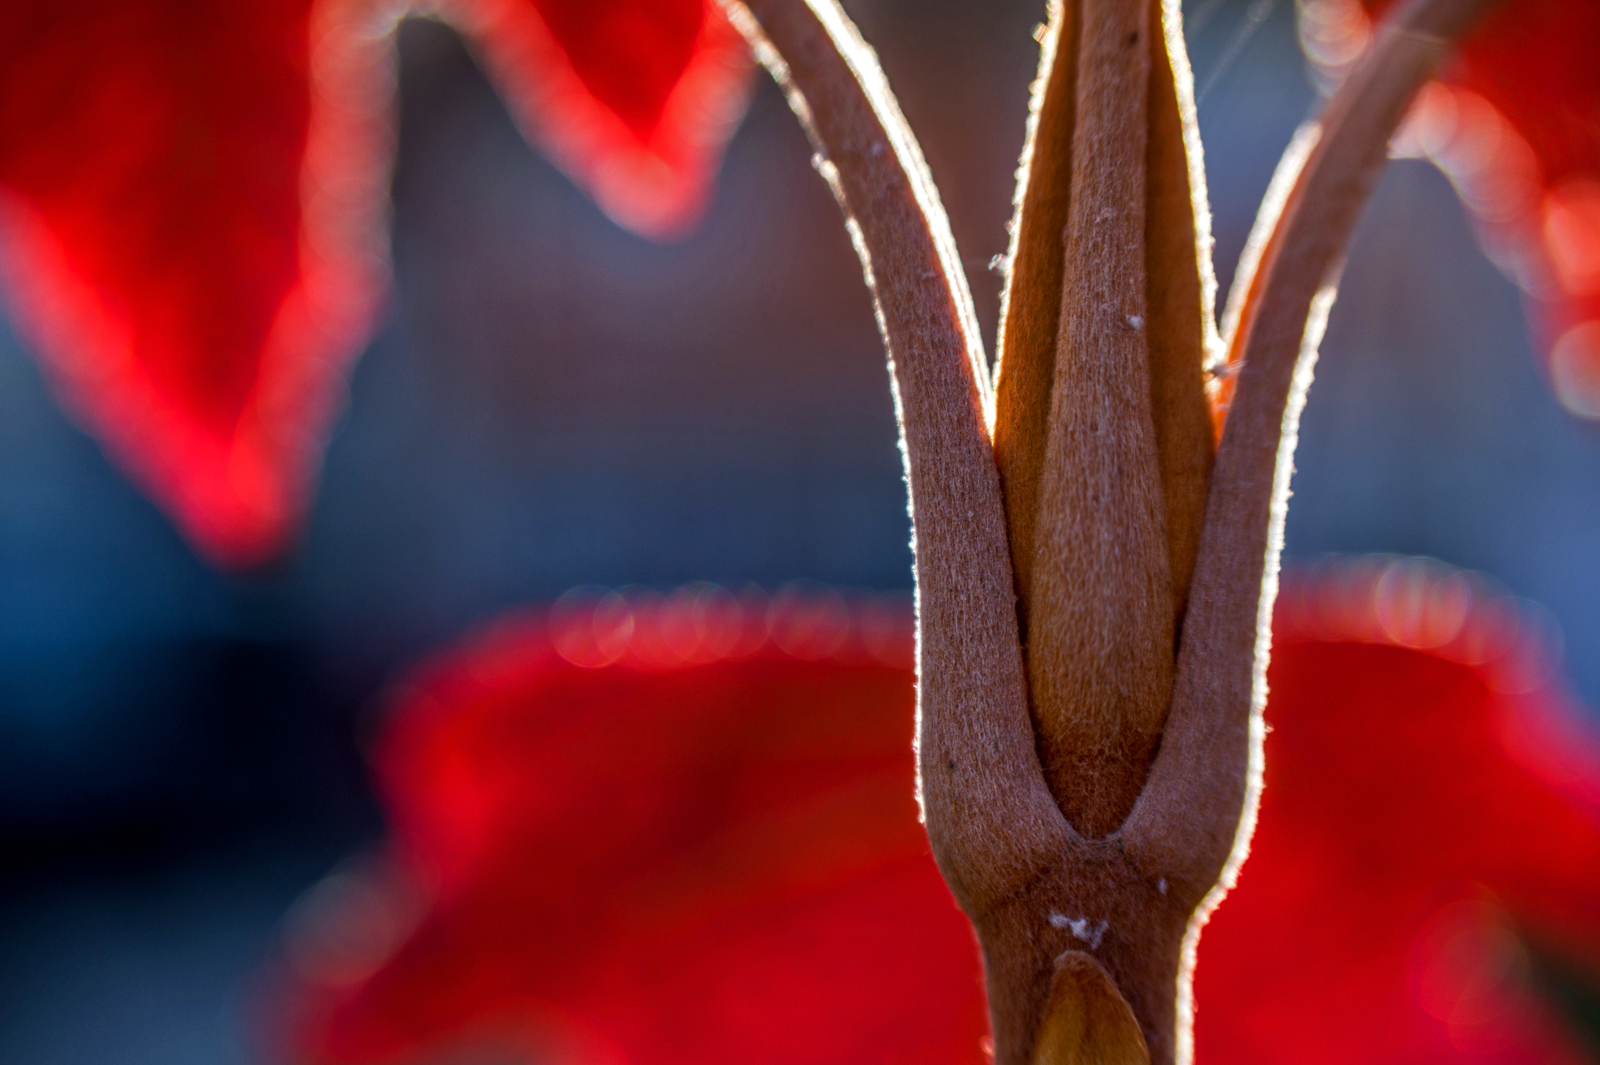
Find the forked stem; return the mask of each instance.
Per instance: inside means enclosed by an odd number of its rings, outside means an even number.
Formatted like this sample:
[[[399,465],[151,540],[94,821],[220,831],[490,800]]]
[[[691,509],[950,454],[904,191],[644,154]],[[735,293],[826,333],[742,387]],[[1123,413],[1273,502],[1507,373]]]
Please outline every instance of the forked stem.
[[[1231,305],[1229,345],[1236,389],[1212,476],[1180,643],[1172,705],[1151,772],[1126,823],[1105,839],[1085,840],[1071,829],[1044,782],[1029,707],[1006,525],[991,439],[987,369],[963,274],[937,192],[873,54],[833,0],[722,0],[807,127],[860,254],[890,356],[915,529],[919,636],[919,792],[935,856],[982,941],[998,1065],[1087,1060],[1112,1045],[1160,1064],[1190,1059],[1188,987],[1199,926],[1229,884],[1249,845],[1259,783],[1264,677],[1288,480],[1299,412],[1349,238],[1409,103],[1454,39],[1496,0],[1406,0],[1383,25],[1375,44],[1315,125],[1298,137],[1274,183],[1282,195],[1265,205]],[[1113,1035],[1126,1009],[1143,1039]]]
[[[1407,0],[1380,26],[1375,42],[1318,119],[1300,131],[1283,159],[1250,241],[1256,251],[1242,263],[1227,317],[1232,394],[1209,490],[1197,566],[1180,649],[1178,680],[1161,754],[1124,833],[1186,864],[1186,876],[1229,880],[1245,851],[1254,815],[1258,750],[1245,766],[1234,753],[1246,742],[1258,749],[1272,609],[1298,421],[1350,238],[1387,158],[1388,144],[1414,97],[1458,35],[1499,0]],[[1246,816],[1235,833],[1241,802]]]
[[[1029,716],[1005,522],[989,431],[991,402],[986,359],[948,222],[922,155],[874,55],[834,0],[722,0],[732,18],[786,94],[817,148],[819,168],[841,204],[871,291],[889,355],[913,515],[918,606],[918,701],[919,795],[934,850],[945,878],[968,914],[993,906],[996,883],[1022,883],[1060,850],[1062,819],[1040,773]]]

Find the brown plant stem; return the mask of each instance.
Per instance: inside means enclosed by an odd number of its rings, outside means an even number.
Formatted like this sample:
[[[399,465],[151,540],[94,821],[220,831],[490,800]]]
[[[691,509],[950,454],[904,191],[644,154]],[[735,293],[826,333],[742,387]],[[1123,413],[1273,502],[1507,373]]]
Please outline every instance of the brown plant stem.
[[[915,523],[919,619],[919,794],[936,859],[982,944],[998,1065],[1090,1060],[1168,1063],[1189,1058],[1188,979],[1199,927],[1237,869],[1254,823],[1269,620],[1297,418],[1344,249],[1404,109],[1451,39],[1494,0],[1410,0],[1399,8],[1313,133],[1296,142],[1311,148],[1285,165],[1281,211],[1262,215],[1258,266],[1243,278],[1229,339],[1238,388],[1212,473],[1178,650],[1171,708],[1145,785],[1120,829],[1096,840],[1072,830],[1046,783],[1030,715],[1000,479],[989,437],[983,356],[953,241],[923,160],[871,53],[833,0],[723,0],[811,133],[862,260],[890,357]],[[1059,313],[1065,318],[1075,258],[1073,203],[1040,193],[1068,219]],[[1042,442],[1032,531],[1036,575],[1051,449]],[[1018,370],[1033,382],[1061,377],[1060,344],[1051,371]],[[1108,187],[1085,219],[1093,223],[1121,192]],[[1016,263],[1045,262],[1034,245],[1022,238]],[[1151,267],[1147,259],[1112,271],[1123,280]],[[1203,239],[1195,213],[1181,239]],[[1144,552],[1170,560],[1170,541]],[[1092,329],[1076,341],[1080,350],[1098,343]],[[1180,240],[1163,231],[1148,248]],[[1173,307],[1187,300],[1180,277]],[[1061,388],[1052,383],[1050,423]],[[1071,122],[1088,113],[1079,98]],[[1109,77],[1094,93],[1127,80]],[[1030,632],[1042,622],[1030,605]],[[1158,390],[1146,379],[1145,403]]]
[[[1047,435],[1035,523],[1027,662],[1033,712],[1045,777],[1070,824],[1086,838],[1105,837],[1121,823],[1140,791],[1170,703],[1176,630],[1159,463],[1151,407],[1145,226],[1151,35],[1146,2],[1080,0],[1077,99],[1064,256],[1063,289]]]
[[[1210,215],[1191,74],[1183,39],[1179,0],[1151,0],[1152,51],[1146,179],[1146,254],[1151,404],[1165,508],[1165,524],[1176,619],[1181,623],[1196,560],[1215,445],[1203,371],[1209,352],[1219,344],[1213,314],[1216,284],[1212,269]]]
[[[1040,476],[1044,465],[1055,370],[1056,344],[1062,312],[1065,243],[1072,174],[1071,152],[1076,120],[1079,0],[1052,0],[1049,23],[1042,37],[1039,73],[1034,85],[1018,181],[998,335],[995,392],[994,452],[1002,483],[1015,578],[1021,635],[1026,646],[1030,622],[1029,611]]]
[[[1498,0],[1407,0],[1383,22],[1375,42],[1317,121],[1297,135],[1273,184],[1287,193],[1265,201],[1251,242],[1261,249],[1255,268],[1239,277],[1230,304],[1228,346],[1234,386],[1210,487],[1196,571],[1179,654],[1179,676],[1163,745],[1144,793],[1122,834],[1161,853],[1175,823],[1205,840],[1204,848],[1188,843],[1170,853],[1185,878],[1197,882],[1218,877],[1241,858],[1253,815],[1255,785],[1234,750],[1258,743],[1277,566],[1299,415],[1349,239],[1387,157],[1388,140],[1452,41]],[[1234,839],[1240,805],[1247,807],[1237,853]]]
[[[1266,669],[1270,651],[1270,625],[1298,423],[1349,240],[1385,162],[1389,141],[1415,96],[1454,41],[1499,0],[1406,0],[1381,25],[1374,43],[1315,124],[1300,132],[1286,154],[1251,235],[1257,258],[1242,262],[1227,316],[1232,394],[1215,464],[1180,649],[1177,682],[1161,748],[1143,794],[1120,834],[1146,867],[1162,868],[1189,893],[1211,884],[1185,939],[1180,984],[1177,1059],[1189,1061],[1189,988],[1199,933],[1206,917],[1231,885],[1247,853],[1259,799]]]
[[[875,303],[889,355],[912,504],[918,596],[918,736],[920,800],[937,860],[958,901],[970,913],[991,907],[1007,885],[1024,882],[1059,852],[1064,825],[1040,773],[1028,709],[1003,511],[987,423],[987,369],[964,277],[932,179],[873,54],[834,0],[729,0],[729,13],[785,92],[818,148],[819,166],[843,209]]]
[[[1031,700],[1047,781],[1071,823],[1086,836],[1104,836],[1121,824],[1143,784],[1169,706],[1177,633],[1197,549],[1214,441],[1202,371],[1212,341],[1209,218],[1187,65],[1176,10],[1085,0],[1052,4],[1021,165],[997,368],[995,446],[1007,511]]]

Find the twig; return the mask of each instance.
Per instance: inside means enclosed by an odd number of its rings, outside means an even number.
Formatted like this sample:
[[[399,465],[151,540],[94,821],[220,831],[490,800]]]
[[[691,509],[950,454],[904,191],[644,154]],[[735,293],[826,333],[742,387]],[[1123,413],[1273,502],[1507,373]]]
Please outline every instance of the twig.
[[[913,514],[918,595],[918,727],[920,800],[935,854],[954,893],[969,914],[983,912],[1059,855],[1065,824],[1041,777],[1029,718],[1003,510],[988,429],[987,367],[953,239],[919,148],[894,101],[875,56],[833,0],[751,0],[744,6],[726,0],[729,13],[786,93],[819,150],[819,167],[841,204],[873,295],[891,363]]]
[[[1198,911],[1185,945],[1178,1058],[1187,1061],[1189,979],[1200,927],[1232,883],[1248,851],[1259,798],[1266,666],[1270,652],[1270,623],[1298,422],[1351,235],[1386,160],[1388,143],[1416,94],[1453,42],[1498,0],[1409,0],[1385,19],[1375,42],[1313,128],[1298,135],[1273,183],[1290,191],[1277,202],[1269,195],[1250,241],[1260,252],[1259,265],[1236,279],[1228,316],[1232,397],[1212,479],[1189,607],[1183,628],[1173,706],[1149,782],[1121,834],[1136,861],[1194,889],[1214,884]]]
[[[1041,48],[1039,73],[1034,85],[1018,181],[997,347],[994,450],[1002,481],[1017,593],[1022,639],[1027,642],[1040,476],[1044,466],[1063,293],[1065,246],[1072,168],[1072,145],[1076,121],[1079,0],[1053,0]]]
[[[1260,262],[1231,303],[1238,392],[1218,451],[1181,638],[1172,708],[1148,780],[1124,826],[1105,839],[1085,839],[1071,828],[1045,785],[1030,721],[999,478],[989,440],[983,356],[954,244],[925,165],[872,54],[833,0],[722,0],[809,129],[860,254],[891,359],[915,525],[919,616],[919,792],[936,858],[983,945],[998,1065],[1084,1060],[1095,1055],[1161,1064],[1189,1058],[1188,980],[1198,929],[1237,868],[1254,824],[1270,612],[1297,419],[1345,246],[1407,104],[1451,40],[1494,0],[1411,0],[1390,18],[1371,53],[1332,102],[1285,197],[1258,221]]]
[[[1210,843],[1188,874],[1199,879],[1220,872],[1233,850],[1233,813],[1246,792],[1245,770],[1236,754],[1250,731],[1258,731],[1277,567],[1298,419],[1350,236],[1386,159],[1389,139],[1452,40],[1498,0],[1409,0],[1386,21],[1374,45],[1310,131],[1302,131],[1282,164],[1294,178],[1280,209],[1266,203],[1256,229],[1271,235],[1251,240],[1263,248],[1258,269],[1237,281],[1227,344],[1238,372],[1213,475],[1189,611],[1184,627],[1172,715],[1149,784],[1123,835],[1153,847],[1177,826],[1207,834]]]
[[[1176,632],[1159,460],[1152,416],[1145,218],[1151,52],[1148,2],[1081,0],[1076,117],[1072,148],[1071,199],[1067,214],[1062,297],[1044,467],[1040,476],[1026,656],[1035,723],[1046,780],[1071,825],[1090,838],[1107,836],[1120,824],[1140,792],[1171,700]]]

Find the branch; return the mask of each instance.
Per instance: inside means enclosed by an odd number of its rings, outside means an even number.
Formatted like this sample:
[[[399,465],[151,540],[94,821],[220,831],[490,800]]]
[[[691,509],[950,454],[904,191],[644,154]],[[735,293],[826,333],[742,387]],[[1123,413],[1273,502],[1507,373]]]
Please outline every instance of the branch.
[[[1152,31],[1149,2],[1082,0],[1077,17],[1076,119],[1071,148],[1071,188],[1064,237],[1061,306],[1044,462],[1039,476],[1031,586],[1024,590],[1030,616],[1026,653],[1034,719],[1047,782],[1073,828],[1092,839],[1107,836],[1121,824],[1139,794],[1158,743],[1172,694],[1176,621],[1152,396],[1146,234]],[[1197,401],[1202,401],[1199,352],[1191,368]]]
[[[915,138],[904,121],[874,55],[834,0],[722,0],[761,61],[785,90],[819,152],[819,166],[843,209],[872,294],[890,358],[914,523],[919,619],[919,797],[936,858],[957,899],[970,915],[982,913],[1060,855],[1066,826],[1041,777],[1028,710],[1003,509],[989,435],[987,369],[970,299],[948,224]]]
[[[1202,372],[1213,338],[1209,219],[1188,68],[1177,11],[1114,0],[1059,0],[1051,6],[1021,165],[1002,320],[994,437],[1009,527],[1031,701],[1047,782],[1073,827],[1089,837],[1105,836],[1121,824],[1142,790],[1170,705],[1178,623],[1184,612],[1198,544],[1215,442]]]
[[[1409,0],[1384,21],[1377,40],[1316,123],[1301,131],[1281,163],[1250,239],[1259,261],[1244,263],[1229,306],[1227,343],[1236,383],[1213,474],[1191,599],[1183,628],[1173,708],[1149,782],[1122,834],[1148,866],[1198,888],[1220,881],[1202,913],[1219,900],[1247,852],[1259,793],[1260,750],[1271,615],[1298,421],[1350,237],[1386,160],[1388,143],[1412,100],[1455,39],[1497,0]]]
[[[985,364],[954,242],[919,149],[896,106],[876,60],[833,0],[721,0],[787,94],[819,150],[819,166],[845,212],[888,345],[914,517],[919,608],[919,793],[936,859],[983,944],[998,1063],[1018,1065],[1099,1055],[1163,1063],[1188,1059],[1188,978],[1198,929],[1242,860],[1255,816],[1270,617],[1296,424],[1345,248],[1405,108],[1453,37],[1494,0],[1408,0],[1386,24],[1376,45],[1312,132],[1297,139],[1274,185],[1284,194],[1258,218],[1257,259],[1230,306],[1237,392],[1213,470],[1181,634],[1171,709],[1149,777],[1125,824],[1106,839],[1087,840],[1073,831],[1044,781],[1030,715],[1001,488],[990,440]],[[1161,267],[1200,237],[1201,215],[1176,203],[1188,182],[1170,172],[1176,157],[1162,156],[1161,230]],[[1093,226],[1073,223],[1074,205],[1048,195],[1048,215],[1067,218],[1061,293],[1100,291],[1072,281]],[[1162,302],[1187,323],[1192,292],[1207,300],[1205,273],[1162,280]],[[1115,221],[1126,191],[1111,184],[1076,209]],[[1039,439],[1024,476],[1037,478],[1034,508],[1050,493],[1049,451]],[[1143,545],[1148,557],[1182,568],[1185,535]],[[1169,510],[1189,506],[1167,480],[1194,470],[1162,466],[1160,492]],[[1021,236],[1017,261],[1051,255],[1049,240]],[[1012,297],[1048,315],[1050,294],[1018,288]],[[1137,62],[1092,92],[1148,77]],[[1181,326],[1194,351],[1206,341],[1203,305],[1199,327]],[[1177,123],[1158,115],[1151,129],[1185,129],[1182,92]],[[1040,365],[1024,376],[1036,385],[1056,374]],[[1117,276],[1138,278],[1141,261],[1119,264]],[[1099,350],[1092,328],[1074,345]],[[1187,438],[1176,412],[1169,440]],[[1078,490],[1070,474],[1053,491]],[[1158,493],[1148,476],[1141,499]]]

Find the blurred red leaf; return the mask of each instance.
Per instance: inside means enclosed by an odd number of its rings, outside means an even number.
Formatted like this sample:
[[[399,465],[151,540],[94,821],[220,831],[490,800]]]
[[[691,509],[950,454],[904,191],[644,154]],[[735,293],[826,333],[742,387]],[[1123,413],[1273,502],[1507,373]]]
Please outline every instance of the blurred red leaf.
[[[1397,146],[1403,153],[1429,156],[1450,176],[1475,219],[1486,251],[1527,293],[1536,342],[1548,358],[1548,372],[1558,397],[1569,410],[1587,418],[1600,418],[1600,67],[1593,61],[1600,50],[1600,5],[1590,0],[1515,0],[1497,6],[1462,44],[1435,84],[1424,92]],[[1335,79],[1359,53],[1373,29],[1363,10],[1381,14],[1395,0],[1315,0],[1302,6],[1302,39],[1313,62]]]
[[[614,599],[552,621],[514,619],[425,667],[404,684],[375,759],[393,820],[392,871],[364,876],[361,891],[317,889],[291,922],[295,1059],[321,1065],[448,1060],[446,1052],[488,1045],[549,1058],[640,1065],[675,1062],[981,1062],[984,1023],[975,943],[935,870],[912,805],[910,617],[887,624],[881,609],[780,605],[765,613],[704,593],[664,606]],[[1578,1060],[1570,1035],[1528,985],[1529,942],[1600,980],[1600,753],[1562,701],[1529,615],[1454,572],[1403,562],[1340,570],[1335,578],[1291,586],[1277,614],[1266,788],[1254,850],[1237,887],[1203,935],[1197,992],[1199,1062],[1414,1062],[1553,1065]]]
[[[1263,801],[1252,849],[1238,882],[1202,935],[1195,990],[1197,1061],[1236,1063],[1546,1063],[1588,1061],[1536,986],[1529,946],[1587,975],[1591,989],[1600,990],[1600,747],[1552,676],[1556,657],[1539,615],[1442,566],[1403,559],[1291,583],[1275,614]]]
[[[383,211],[390,147],[391,27],[407,6],[387,0],[147,0],[61,0],[0,7],[0,287],[14,322],[42,358],[64,403],[209,556],[234,565],[259,561],[282,547],[303,508],[349,362],[366,340],[386,283]],[[698,0],[449,0],[429,7],[466,32],[527,132],[617,220],[655,237],[680,232],[701,209],[716,156],[741,102],[746,64],[742,43],[715,6]]]
[[[432,898],[424,917],[390,961],[365,982],[319,990],[301,1027],[300,1057],[321,1062],[406,1061],[423,1051],[490,1044],[546,1060],[685,1063],[977,1062],[985,1023],[974,939],[933,865],[911,790],[909,617],[879,647],[899,660],[887,665],[849,625],[849,613],[788,610],[774,620],[794,638],[776,640],[816,659],[785,653],[769,640],[763,611],[712,600],[710,636],[695,633],[695,609],[582,613],[551,636],[540,621],[510,622],[409,680],[376,757],[402,864]],[[349,979],[343,955],[300,950],[301,968]],[[595,659],[616,631],[628,632],[626,645]]]

